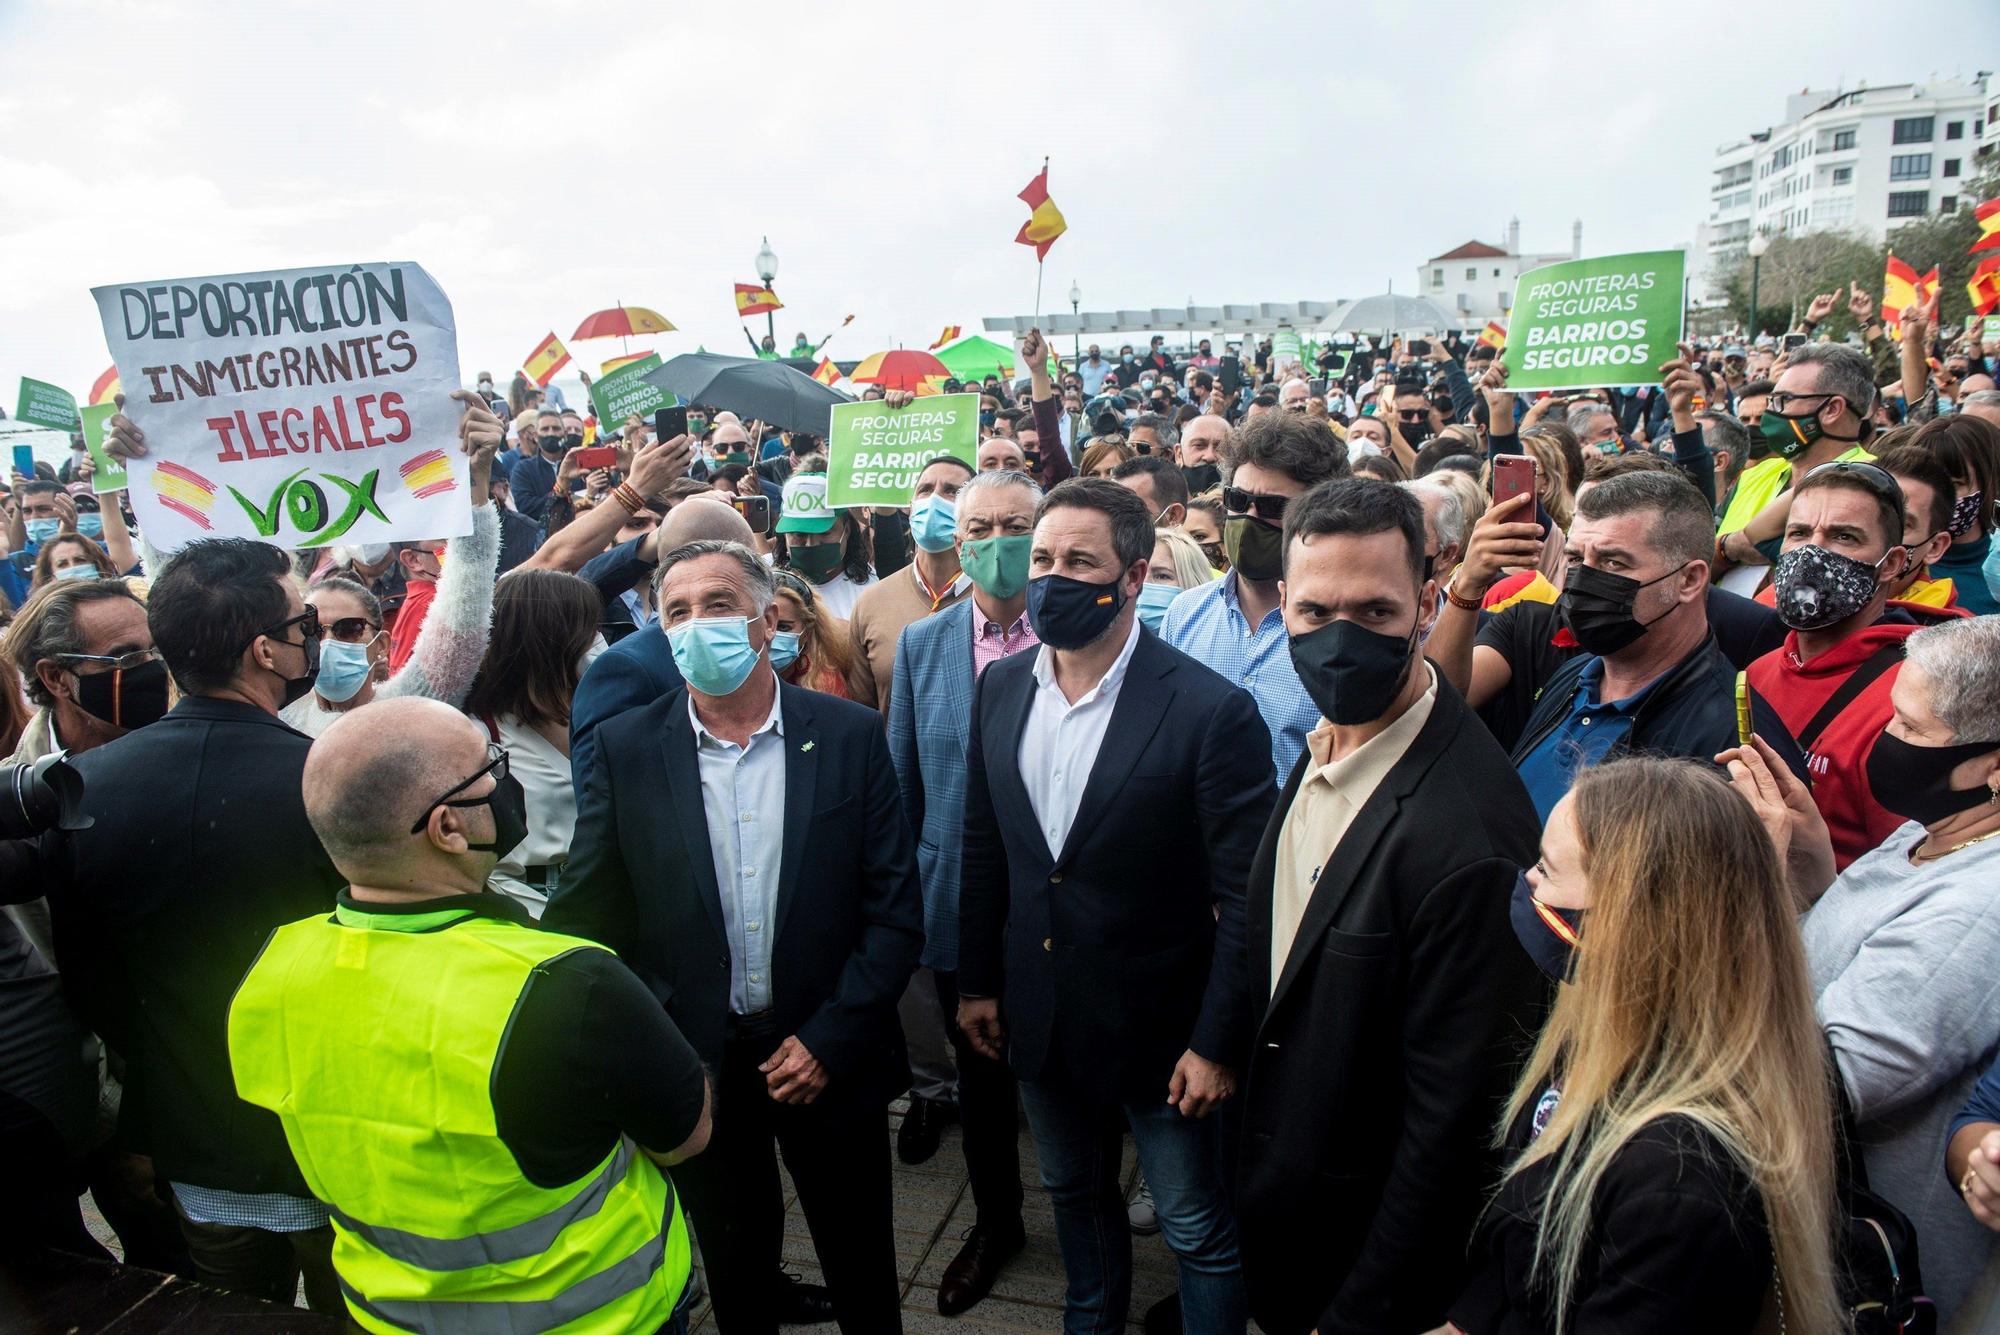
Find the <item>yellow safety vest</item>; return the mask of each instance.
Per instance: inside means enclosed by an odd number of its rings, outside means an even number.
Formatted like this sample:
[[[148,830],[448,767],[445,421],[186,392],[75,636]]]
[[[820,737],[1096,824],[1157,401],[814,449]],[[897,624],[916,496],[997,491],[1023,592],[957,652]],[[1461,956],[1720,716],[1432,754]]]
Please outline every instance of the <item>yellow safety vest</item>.
[[[306,1183],[329,1209],[336,1235],[333,1257],[353,1320],[375,1332],[651,1331],[670,1319],[688,1282],[689,1236],[669,1178],[625,1138],[597,1166],[573,1183],[546,1189],[528,1181],[497,1132],[490,1085],[503,1039],[532,973],[550,959],[598,945],[453,908],[427,914],[373,914],[344,903],[334,913],[289,924],[276,930],[239,987],[228,1016],[230,1059],[239,1096],[278,1115]]]

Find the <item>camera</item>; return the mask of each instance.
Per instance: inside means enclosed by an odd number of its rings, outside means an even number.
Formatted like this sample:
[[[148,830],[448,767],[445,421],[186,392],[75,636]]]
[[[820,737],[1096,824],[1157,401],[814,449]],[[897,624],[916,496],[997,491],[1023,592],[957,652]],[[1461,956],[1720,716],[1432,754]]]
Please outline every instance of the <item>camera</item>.
[[[31,763],[0,765],[0,839],[31,838],[52,829],[77,830],[90,828],[94,820],[80,811],[85,788],[82,775],[58,752]]]

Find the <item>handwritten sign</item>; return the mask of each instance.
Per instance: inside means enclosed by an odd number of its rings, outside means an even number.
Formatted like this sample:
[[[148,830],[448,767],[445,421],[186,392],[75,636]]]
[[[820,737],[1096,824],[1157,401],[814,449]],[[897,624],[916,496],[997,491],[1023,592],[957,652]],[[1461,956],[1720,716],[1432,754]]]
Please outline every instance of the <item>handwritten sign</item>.
[[[468,475],[457,432],[461,407],[448,396],[460,383],[452,308],[436,282],[416,263],[393,262],[111,285],[92,289],[126,397],[125,412],[146,435],[150,454],[129,464],[129,487],[136,516],[155,546],[167,551],[201,537],[244,536],[291,548],[451,537],[471,531]]]

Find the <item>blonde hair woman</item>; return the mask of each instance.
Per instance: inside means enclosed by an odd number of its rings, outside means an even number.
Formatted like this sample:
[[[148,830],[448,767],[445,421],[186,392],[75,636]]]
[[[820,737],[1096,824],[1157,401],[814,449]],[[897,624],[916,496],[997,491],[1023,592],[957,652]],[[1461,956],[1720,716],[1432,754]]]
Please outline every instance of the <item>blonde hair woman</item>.
[[[1773,844],[1751,808],[1716,771],[1687,762],[1637,757],[1588,768],[1550,815],[1538,863],[1517,885],[1513,916],[1517,936],[1544,971],[1562,980],[1551,1015],[1503,1114],[1502,1144],[1519,1152],[1474,1234],[1470,1284],[1451,1309],[1451,1327],[1470,1335],[1593,1330],[1628,1332],[1833,1332],[1846,1325],[1834,1288],[1834,1123],[1829,1056],[1816,1019],[1792,904]]]
[[[1157,529],[1155,545],[1138,601],[1138,616],[1148,629],[1159,634],[1168,605],[1183,591],[1208,583],[1215,577],[1201,548],[1183,527],[1171,526]]]

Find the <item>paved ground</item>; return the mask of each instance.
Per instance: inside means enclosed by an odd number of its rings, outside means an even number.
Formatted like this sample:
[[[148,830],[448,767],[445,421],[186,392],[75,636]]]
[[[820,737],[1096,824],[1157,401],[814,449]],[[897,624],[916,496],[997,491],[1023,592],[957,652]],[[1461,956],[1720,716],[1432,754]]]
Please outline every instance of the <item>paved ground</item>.
[[[1026,1192],[1027,1248],[1007,1266],[991,1296],[962,1316],[947,1319],[936,1311],[936,1287],[974,1217],[957,1127],[949,1128],[939,1153],[927,1164],[911,1167],[894,1159],[897,1245],[904,1295],[905,1331],[910,1335],[1017,1335],[1021,1332],[1058,1332],[1061,1324],[1063,1277],[1049,1205],[1036,1176],[1032,1143],[1023,1128],[1021,1145]],[[1160,1238],[1133,1238],[1135,1267],[1131,1330],[1137,1332],[1146,1308],[1174,1287],[1174,1261]],[[788,1193],[786,1263],[816,1283],[820,1272],[805,1221]],[[94,1234],[115,1252],[117,1240],[86,1199],[86,1216]],[[714,1332],[705,1305],[697,1311],[693,1331]],[[892,1109],[886,1133],[892,1140],[904,1105],[899,1101]],[[1128,1186],[1136,1168],[1128,1142],[1124,1170]]]

